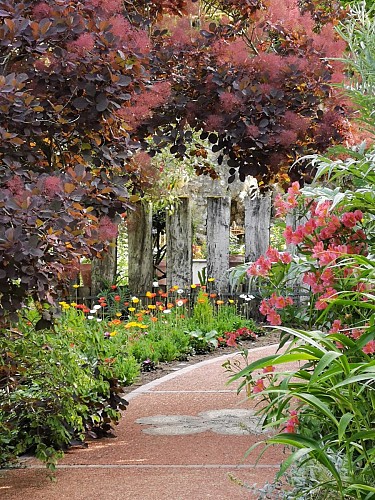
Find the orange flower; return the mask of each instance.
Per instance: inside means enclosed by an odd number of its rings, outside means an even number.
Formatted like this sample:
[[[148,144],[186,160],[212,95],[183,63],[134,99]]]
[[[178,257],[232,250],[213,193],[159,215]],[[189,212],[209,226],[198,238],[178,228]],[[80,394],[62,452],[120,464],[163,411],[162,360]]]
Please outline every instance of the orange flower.
[[[121,324],[121,320],[117,319],[113,319],[110,323],[110,324],[117,325]]]
[[[224,301],[222,300],[217,300],[216,303],[218,305],[223,305],[224,303]]]
[[[206,302],[207,301],[203,298],[199,298],[198,297],[197,302],[202,304]]]
[[[152,322],[157,322],[158,320],[158,318],[153,316],[150,318]]]
[[[174,304],[172,303],[167,303],[167,307],[168,309],[172,309],[174,306]]]
[[[216,293],[212,293],[208,296],[210,296],[210,298],[216,298],[217,296],[217,294]]]

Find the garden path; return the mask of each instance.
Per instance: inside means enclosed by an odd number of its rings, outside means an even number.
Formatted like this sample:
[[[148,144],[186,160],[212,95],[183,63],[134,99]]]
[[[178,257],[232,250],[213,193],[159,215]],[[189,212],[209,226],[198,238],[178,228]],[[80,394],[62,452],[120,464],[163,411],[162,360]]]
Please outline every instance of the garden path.
[[[269,448],[257,464],[259,451],[255,450],[244,459],[245,453],[250,446],[264,437],[254,416],[254,403],[248,401],[242,391],[238,396],[236,384],[227,385],[228,375],[222,367],[223,362],[230,358],[242,359],[235,353],[187,366],[182,363],[171,373],[138,388],[126,395],[130,404],[116,430],[116,438],[91,442],[88,448],[75,448],[68,452],[57,468],[55,483],[46,478],[46,468],[34,459],[26,460],[24,469],[16,469],[0,473],[0,499],[5,500],[19,500],[23,498],[30,500],[92,500],[98,498],[105,500],[197,500],[206,499],[227,500],[256,500],[259,496],[244,486],[256,484],[260,487],[267,482],[272,482],[280,463],[285,457],[283,448]],[[276,352],[277,344],[249,350],[250,361]]]

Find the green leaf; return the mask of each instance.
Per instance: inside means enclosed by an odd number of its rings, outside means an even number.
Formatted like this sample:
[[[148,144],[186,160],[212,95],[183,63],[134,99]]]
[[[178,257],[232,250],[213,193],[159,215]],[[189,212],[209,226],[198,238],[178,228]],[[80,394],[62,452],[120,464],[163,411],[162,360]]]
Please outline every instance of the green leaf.
[[[289,467],[300,460],[300,459],[306,455],[311,453],[312,450],[313,452],[313,448],[309,447],[305,448],[301,448],[294,452],[281,464],[280,469],[276,476],[276,480],[279,480]]]
[[[282,355],[275,355],[267,356],[248,365],[229,380],[228,383],[231,383],[236,380],[251,373],[256,370],[272,365],[278,365],[292,362],[296,362],[304,360],[317,360],[316,356],[306,353],[296,352],[291,353],[287,353]]]
[[[317,397],[311,394],[294,392],[295,397],[304,401],[315,408],[319,410],[324,414],[338,426],[339,424],[336,418],[331,411],[328,406],[324,403]]]
[[[338,357],[342,356],[342,353],[334,352],[328,352],[324,354],[324,355],[320,360],[315,369],[310,381],[310,385],[316,382],[322,372],[324,371],[327,366],[331,364],[333,360],[338,358]]]
[[[317,460],[326,468],[330,471],[336,480],[341,490],[342,488],[342,483],[339,471],[335,467],[327,455],[324,451],[315,440],[296,434],[286,433],[284,434],[279,434],[267,440],[267,443],[282,444],[288,445],[296,448],[303,449],[311,448],[309,454]]]
[[[345,433],[347,427],[350,422],[354,416],[352,413],[346,413],[341,417],[338,428],[338,437],[339,441],[341,441]]]

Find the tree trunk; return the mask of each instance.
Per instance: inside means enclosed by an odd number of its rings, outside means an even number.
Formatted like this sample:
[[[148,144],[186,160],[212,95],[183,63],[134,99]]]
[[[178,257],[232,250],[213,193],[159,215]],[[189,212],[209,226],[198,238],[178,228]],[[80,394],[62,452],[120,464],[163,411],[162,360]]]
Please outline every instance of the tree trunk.
[[[190,199],[182,196],[172,215],[167,214],[166,225],[167,257],[167,288],[177,285],[181,288],[190,288],[192,281],[192,224]]]
[[[92,261],[91,276],[91,295],[96,296],[100,291],[109,287],[114,283],[116,274],[117,258],[117,251],[116,240],[114,240],[109,247],[107,252],[103,252],[103,258],[101,259],[94,258]]]
[[[153,276],[152,219],[152,211],[151,204],[145,206],[144,204],[138,203],[135,210],[128,213],[128,262],[129,290],[134,295],[143,295],[152,288]]]
[[[230,209],[231,201],[229,197],[207,197],[207,249],[208,253],[207,260],[207,278],[215,278],[215,289],[220,293],[227,293],[229,284],[227,271],[229,268],[229,241],[230,219]]]
[[[270,191],[253,199],[247,198],[245,200],[245,262],[253,262],[266,252],[269,246],[270,240],[270,230],[271,210],[272,200]]]

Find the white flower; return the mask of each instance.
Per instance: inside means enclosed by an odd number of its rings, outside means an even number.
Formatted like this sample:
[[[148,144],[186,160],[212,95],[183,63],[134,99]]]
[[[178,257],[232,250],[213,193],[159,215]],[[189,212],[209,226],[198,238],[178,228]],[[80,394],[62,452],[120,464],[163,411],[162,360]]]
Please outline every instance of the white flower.
[[[162,311],[164,312],[163,313],[167,314],[171,313],[171,310],[170,309],[166,309]]]
[[[101,309],[101,305],[97,304],[93,306],[93,309],[97,310]]]
[[[152,285],[155,289],[156,288],[160,286],[159,285],[158,281],[154,281]]]
[[[91,315],[92,314],[97,314],[97,309],[93,309],[89,311]]]
[[[184,290],[182,289],[178,289],[177,291],[177,295],[178,294],[180,295],[184,293]]]
[[[102,320],[103,319],[97,318],[97,322],[101,322]]]
[[[90,315],[89,316],[88,314],[87,319],[90,320],[94,319],[94,316]]]
[[[184,304],[183,300],[178,300],[176,303],[176,305],[180,307],[184,305]]]
[[[238,296],[246,301],[249,301],[255,298],[253,295],[249,294],[240,294],[242,295]]]

